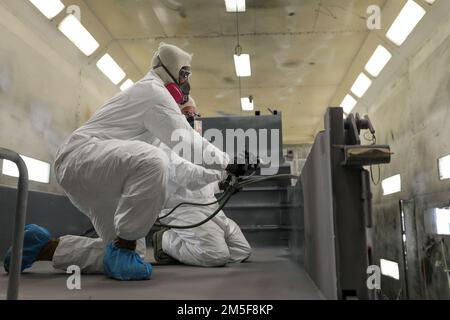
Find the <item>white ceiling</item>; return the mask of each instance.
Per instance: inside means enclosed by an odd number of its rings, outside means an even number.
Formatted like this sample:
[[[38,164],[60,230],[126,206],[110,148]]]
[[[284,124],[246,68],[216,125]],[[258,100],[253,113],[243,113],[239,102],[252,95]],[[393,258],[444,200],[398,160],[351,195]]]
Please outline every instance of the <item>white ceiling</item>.
[[[239,14],[240,40],[243,52],[251,55],[252,77],[242,79],[242,96],[253,95],[257,108],[268,114],[267,107],[283,111],[284,143],[298,143],[311,142],[326,109],[335,100],[336,93],[369,34],[366,24],[367,7],[374,4],[384,6],[387,0],[247,0],[247,12]],[[92,60],[107,50],[121,64],[132,79],[137,80],[147,72],[153,52],[161,41],[177,45],[194,54],[192,86],[192,95],[197,101],[204,117],[225,114],[241,115],[238,81],[234,70],[233,55],[236,42],[236,13],[226,13],[224,0],[72,0],[65,3],[79,3],[86,14],[83,21],[104,47]],[[177,10],[177,3],[182,3],[181,9]]]

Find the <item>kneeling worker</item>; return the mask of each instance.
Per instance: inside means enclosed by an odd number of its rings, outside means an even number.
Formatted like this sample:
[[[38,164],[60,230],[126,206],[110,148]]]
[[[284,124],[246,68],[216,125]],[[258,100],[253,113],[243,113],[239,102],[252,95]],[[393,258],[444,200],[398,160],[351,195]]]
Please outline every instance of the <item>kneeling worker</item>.
[[[208,267],[222,266],[228,263],[242,262],[251,256],[251,248],[239,226],[225,215],[222,210],[213,219],[198,227],[190,229],[162,229],[153,235],[154,257],[159,264],[171,264],[179,262],[190,265]],[[164,217],[171,209],[180,203],[186,202],[210,203],[216,201],[215,194],[219,192],[218,183],[224,177],[220,171],[206,169],[179,158],[181,165],[169,164],[168,199],[165,205],[165,209],[161,212],[160,217]],[[209,217],[218,208],[218,204],[207,206],[181,206],[172,214],[160,221],[167,225],[191,225],[202,221]],[[182,106],[182,112],[186,117],[189,123],[194,126],[197,109],[194,99],[190,98],[188,102]]]
[[[143,252],[145,248],[142,239],[147,235],[165,204],[168,179],[168,169],[172,161],[159,146],[161,142],[173,150],[179,141],[172,141],[173,132],[183,133],[183,141],[196,148],[204,150],[213,158],[212,164],[202,163],[205,167],[221,171],[234,169],[236,165],[230,167],[228,155],[215,147],[191,128],[180,111],[179,105],[187,102],[190,89],[189,83],[192,56],[175,46],[162,43],[153,58],[151,72],[130,88],[116,95],[97,111],[89,121],[74,132],[58,150],[54,166],[57,181],[75,206],[89,218],[100,238],[96,239],[74,236],[64,236],[53,240],[48,230],[36,225],[27,225],[25,231],[22,270],[31,267],[34,262],[40,260],[51,260],[56,269],[65,269],[71,265],[78,265],[83,273],[103,273],[108,277],[120,280],[145,280],[151,278],[152,265],[144,261],[138,251],[140,245]],[[9,270],[11,253],[9,249],[4,260],[4,269]]]

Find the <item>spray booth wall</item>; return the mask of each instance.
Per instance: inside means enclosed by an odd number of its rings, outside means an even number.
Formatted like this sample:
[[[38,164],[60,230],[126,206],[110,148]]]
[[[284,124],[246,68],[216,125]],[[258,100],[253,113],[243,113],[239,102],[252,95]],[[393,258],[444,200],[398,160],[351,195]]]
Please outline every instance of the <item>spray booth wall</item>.
[[[57,147],[66,139],[71,132],[88,119],[93,112],[118,90],[96,67],[94,60],[83,55],[58,29],[27,1],[5,0],[0,3],[0,146],[11,149],[23,155],[47,162],[53,163]],[[30,189],[48,192],[62,193],[57,185],[52,170],[50,184],[31,182]],[[15,186],[17,179],[0,174],[0,185]]]
[[[399,263],[400,273],[400,280],[382,277],[382,289],[389,298],[436,298],[450,298],[449,282],[444,271],[444,260],[441,256],[446,254],[449,263],[449,237],[444,237],[444,250],[439,246],[435,247],[431,259],[426,258],[427,253],[424,249],[428,237],[424,224],[424,216],[427,209],[435,207],[448,206],[450,202],[450,180],[439,181],[437,159],[450,153],[450,17],[444,25],[440,26],[410,59],[406,60],[395,78],[390,81],[378,95],[378,100],[366,110],[371,118],[377,131],[378,143],[390,144],[394,153],[391,164],[381,168],[381,180],[401,173],[402,192],[383,197],[381,185],[371,187],[374,193],[374,228],[371,242],[375,255],[374,263],[379,265],[379,259],[391,260]],[[407,274],[406,280],[402,244],[401,219],[399,200],[406,200],[404,208],[406,228]],[[443,237],[430,235],[438,242]],[[374,175],[377,176],[378,170],[374,167]]]

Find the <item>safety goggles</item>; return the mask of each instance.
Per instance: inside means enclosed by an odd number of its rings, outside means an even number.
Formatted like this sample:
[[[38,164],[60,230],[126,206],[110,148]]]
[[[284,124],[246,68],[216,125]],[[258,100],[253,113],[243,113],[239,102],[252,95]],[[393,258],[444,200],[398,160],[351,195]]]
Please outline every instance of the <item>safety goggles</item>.
[[[182,68],[184,69],[181,69],[179,75],[180,79],[187,80],[190,78],[191,74],[192,74],[190,70],[186,69]]]

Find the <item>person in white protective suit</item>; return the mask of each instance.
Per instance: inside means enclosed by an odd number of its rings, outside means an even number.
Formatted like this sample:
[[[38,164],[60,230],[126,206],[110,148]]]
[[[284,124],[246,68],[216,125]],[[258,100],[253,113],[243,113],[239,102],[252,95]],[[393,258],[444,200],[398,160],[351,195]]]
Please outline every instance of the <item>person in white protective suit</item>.
[[[226,216],[222,210],[213,219],[198,227],[190,229],[162,229],[153,235],[154,257],[159,264],[173,264],[180,263],[196,266],[211,267],[222,266],[228,263],[235,263],[247,260],[251,254],[251,248],[238,225]],[[218,181],[211,183],[210,177],[222,178],[221,172],[204,168],[181,159],[184,165],[169,164],[168,200],[165,205],[165,209],[161,212],[160,217],[164,217],[171,209],[180,203],[185,202],[210,203],[216,201],[215,194],[220,193]],[[191,225],[202,221],[209,217],[218,208],[218,204],[207,206],[181,206],[172,214],[160,221],[165,224],[182,225]],[[195,101],[190,97],[188,103],[184,104],[181,111],[186,117],[191,126],[195,127],[195,116],[198,115]],[[168,153],[172,152],[169,148],[165,148]]]
[[[177,130],[184,143],[204,151],[214,161],[204,162],[202,166],[221,171],[239,170],[238,165],[229,165],[229,156],[215,147],[191,128],[177,105],[187,102],[189,91],[189,79],[192,56],[174,45],[161,44],[154,56],[151,71],[133,86],[110,99],[96,112],[88,122],[75,131],[58,150],[54,166],[57,181],[75,206],[81,210],[91,221],[100,239],[75,236],[65,236],[53,240],[47,230],[35,225],[26,225],[25,232],[22,271],[38,260],[51,260],[55,268],[64,269],[72,265],[78,265],[83,273],[103,273],[108,277],[120,280],[142,280],[151,278],[152,266],[141,258],[145,250],[144,239],[165,205],[168,179],[168,169],[172,160],[160,146],[161,142],[172,150],[180,142],[171,138],[172,133]],[[8,272],[11,255],[10,249],[4,259],[4,267]],[[218,174],[205,176],[206,182],[215,182],[218,178]]]

